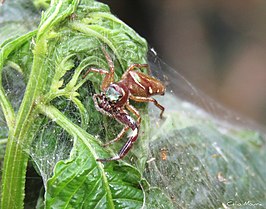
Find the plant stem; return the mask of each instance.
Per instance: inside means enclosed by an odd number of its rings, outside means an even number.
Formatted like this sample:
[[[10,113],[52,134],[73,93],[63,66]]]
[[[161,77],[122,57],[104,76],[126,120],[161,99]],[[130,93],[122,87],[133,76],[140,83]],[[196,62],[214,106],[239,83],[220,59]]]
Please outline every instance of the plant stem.
[[[33,36],[36,34],[36,31],[32,31],[10,42],[3,46],[0,47],[2,47],[0,53],[0,81],[2,85],[2,73],[3,67],[7,58],[12,51],[16,48],[19,47],[26,42]],[[2,110],[5,116],[5,119],[10,130],[11,129],[14,127],[15,121],[15,114],[13,108],[8,99],[5,93],[5,91],[1,84],[0,86],[0,102]]]
[[[24,149],[27,149],[30,143],[31,133],[29,130],[34,120],[34,113],[33,108],[42,88],[43,88],[44,80],[42,76],[46,74],[42,71],[44,70],[44,62],[43,58],[46,52],[45,39],[42,37],[36,45],[34,53],[34,59],[32,69],[25,93],[25,94],[16,118],[16,123],[14,129],[9,129],[9,135],[4,161],[4,168],[2,178],[2,194],[1,209],[8,209],[23,208],[24,193],[25,183],[25,178],[28,156],[24,151]]]
[[[25,176],[28,157],[21,149],[17,139],[14,134],[15,132],[15,114],[13,109],[5,93],[2,85],[0,89],[1,106],[3,110],[7,124],[9,128],[9,137],[7,141],[5,156],[4,161],[4,166],[2,178],[2,195],[1,208],[22,208],[23,206],[24,192]],[[33,31],[19,38],[14,40],[3,46],[1,50],[0,61],[0,73],[2,76],[2,71],[5,61],[9,55],[15,48],[20,46],[29,40],[32,36],[36,34],[36,31]],[[25,129],[21,129],[22,132]]]
[[[41,98],[48,75],[46,59],[48,53],[47,44],[47,37],[52,27],[60,22],[74,12],[79,2],[78,0],[73,0],[71,3],[63,0],[59,0],[52,3],[50,9],[46,12],[46,16],[43,17],[44,21],[40,25],[38,31],[30,33],[26,36],[2,46],[0,54],[0,82],[1,80],[1,74],[4,63],[10,53],[31,37],[36,33],[35,39],[36,43],[33,53],[33,63],[26,89],[24,96],[17,115],[15,115],[14,111],[6,96],[2,85],[0,88],[0,103],[4,113],[9,129],[9,134],[4,161],[4,165],[2,179],[1,209],[18,209],[23,208],[25,182],[25,178],[28,156],[23,150],[29,148],[33,134],[31,127],[33,125],[37,112],[34,110],[38,102],[41,102]]]
[[[28,155],[23,151],[18,143],[10,137],[7,144],[5,157],[4,164],[4,170],[2,178],[2,184],[3,182],[2,190],[2,194],[1,209],[8,209],[23,208],[24,193],[25,181],[26,170],[28,158]]]

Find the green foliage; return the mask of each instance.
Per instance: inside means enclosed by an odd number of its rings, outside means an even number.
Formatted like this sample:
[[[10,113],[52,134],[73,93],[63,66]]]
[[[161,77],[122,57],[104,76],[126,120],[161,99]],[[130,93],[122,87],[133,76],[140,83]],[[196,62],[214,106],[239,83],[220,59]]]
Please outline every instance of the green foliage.
[[[25,176],[28,154],[34,160],[39,173],[43,176],[46,190],[45,198],[46,208],[57,208],[62,204],[66,207],[78,208],[82,205],[91,208],[102,205],[108,208],[139,208],[144,202],[144,192],[141,186],[141,174],[133,167],[115,162],[105,166],[95,161],[97,158],[111,156],[99,144],[98,140],[90,134],[98,134],[103,138],[109,138],[106,134],[110,132],[116,133],[121,126],[116,125],[106,130],[107,124],[106,117],[96,112],[91,97],[93,93],[98,92],[102,78],[98,75],[90,75],[85,79],[81,78],[81,73],[91,66],[99,68],[109,69],[101,48],[105,47],[115,60],[116,76],[120,76],[129,64],[145,62],[147,47],[145,40],[126,25],[110,13],[109,9],[106,5],[92,1],[65,1],[59,0],[52,3],[42,15],[40,24],[36,30],[18,38],[3,42],[1,48],[0,67],[7,72],[15,70],[22,75],[26,88],[22,101],[17,109],[12,108],[13,103],[5,93],[7,89],[1,88],[1,105],[9,130],[2,179],[2,208],[23,208]],[[58,147],[71,149],[60,156],[49,169],[54,169],[52,173],[45,170],[43,156],[62,152]],[[67,140],[74,143],[67,144]]]
[[[147,106],[136,104],[142,115],[141,133],[138,142],[123,161],[102,164],[95,159],[109,157],[120,149],[124,142],[118,143],[109,148],[104,148],[99,144],[113,139],[122,128],[120,124],[96,111],[91,96],[100,90],[102,76],[91,73],[84,80],[81,75],[90,67],[109,69],[102,48],[108,52],[114,61],[116,72],[115,79],[118,80],[127,67],[133,63],[146,63],[147,42],[123,22],[111,14],[107,5],[91,0],[62,0],[48,1],[34,0],[34,5],[40,9],[46,9],[36,29],[23,35],[27,29],[22,28],[9,36],[4,31],[0,31],[1,37],[7,37],[6,41],[1,38],[0,55],[1,84],[0,89],[1,116],[0,143],[0,159],[5,151],[2,179],[1,208],[6,209],[23,208],[26,170],[28,159],[31,158],[37,171],[43,178],[45,194],[39,198],[36,208],[142,208],[211,208],[225,207],[229,201],[242,204],[246,201],[265,204],[265,170],[261,159],[265,159],[265,141],[260,133],[235,128],[231,126],[225,127],[208,115],[197,116],[199,108],[188,110],[182,107],[182,102],[167,92],[164,98],[166,110],[164,119],[160,120],[152,114],[147,115]],[[182,115],[189,110],[191,114]]]

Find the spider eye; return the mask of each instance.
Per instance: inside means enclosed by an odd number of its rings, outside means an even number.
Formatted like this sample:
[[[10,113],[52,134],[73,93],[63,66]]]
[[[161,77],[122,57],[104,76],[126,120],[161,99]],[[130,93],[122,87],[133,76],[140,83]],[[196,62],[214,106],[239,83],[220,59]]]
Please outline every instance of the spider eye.
[[[108,88],[105,93],[106,98],[110,101],[112,102],[116,102],[120,100],[122,98],[122,94],[115,88],[113,87],[115,86],[112,86],[108,87]]]

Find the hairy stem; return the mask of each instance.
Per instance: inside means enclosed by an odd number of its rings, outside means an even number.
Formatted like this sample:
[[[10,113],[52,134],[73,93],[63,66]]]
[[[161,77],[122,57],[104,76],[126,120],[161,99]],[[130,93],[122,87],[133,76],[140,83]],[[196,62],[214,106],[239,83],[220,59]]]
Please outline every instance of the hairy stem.
[[[0,57],[0,83],[1,81],[0,90],[0,104],[3,112],[5,116],[5,119],[10,130],[11,129],[14,127],[15,121],[15,114],[13,108],[8,99],[2,86],[2,71],[6,60],[9,55],[15,48],[19,47],[27,41],[33,36],[36,34],[36,31],[32,31],[14,40],[3,46],[1,46]]]
[[[28,156],[24,151],[24,149],[28,149],[31,143],[31,139],[33,134],[32,126],[34,123],[35,118],[38,113],[35,111],[36,104],[41,101],[48,74],[46,59],[48,53],[47,38],[53,26],[59,23],[74,12],[79,1],[78,0],[74,0],[70,3],[62,0],[57,1],[52,3],[50,9],[43,15],[43,19],[38,30],[29,35],[36,35],[35,38],[36,45],[33,51],[33,61],[29,78],[24,96],[17,115],[15,115],[11,105],[6,96],[2,87],[0,89],[0,94],[1,104],[9,129],[8,141],[4,161],[4,166],[2,180],[1,209],[8,209],[23,208],[25,182],[25,178]],[[2,70],[5,61],[10,53],[22,45],[20,42],[15,42],[12,46],[12,41],[9,48],[8,44],[2,46],[0,57],[0,69]],[[28,40],[28,35],[24,38]],[[18,40],[22,40],[26,41],[22,38]]]
[[[31,138],[29,129],[32,124],[34,117],[34,113],[33,108],[36,100],[39,96],[40,91],[42,88],[44,83],[43,74],[44,67],[43,58],[46,52],[45,42],[44,38],[38,40],[40,41],[36,45],[34,53],[34,59],[32,69],[25,93],[22,103],[20,107],[16,118],[16,122],[14,130],[10,129],[6,151],[4,161],[4,167],[2,179],[2,195],[1,208],[6,208],[10,209],[17,208],[23,208],[24,193],[26,168],[28,159],[28,156],[23,150],[31,143],[27,140]]]

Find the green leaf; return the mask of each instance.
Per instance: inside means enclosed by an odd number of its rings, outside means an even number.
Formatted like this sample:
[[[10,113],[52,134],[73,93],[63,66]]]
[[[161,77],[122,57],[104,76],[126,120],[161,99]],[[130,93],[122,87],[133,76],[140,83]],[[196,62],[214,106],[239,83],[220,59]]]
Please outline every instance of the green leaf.
[[[70,121],[61,113],[56,108],[49,106],[39,106],[43,113],[50,118],[56,118],[56,122],[63,127],[73,136],[75,136],[74,146],[68,160],[58,162],[54,169],[53,177],[48,180],[46,187],[46,208],[131,208],[140,208],[143,203],[144,195],[141,186],[141,176],[139,172],[131,166],[125,165],[120,165],[116,162],[110,163],[104,165],[100,162],[96,162],[99,153],[103,152],[97,143],[95,142],[96,140]]]
[[[44,58],[47,52],[46,37],[43,33],[43,31],[38,31],[36,32],[38,39],[35,44],[36,44],[34,49],[31,70],[23,99],[16,116],[12,115],[12,108],[10,103],[6,97],[1,84],[1,90],[0,94],[1,98],[1,105],[4,110],[5,117],[8,122],[9,128],[8,141],[5,154],[4,165],[2,180],[2,193],[1,197],[2,199],[1,204],[2,208],[22,208],[23,206],[25,179],[26,169],[28,158],[26,151],[30,146],[31,141],[35,132],[34,124],[33,123],[36,117],[35,106],[36,99],[41,95],[46,80],[45,76],[48,72],[45,69],[45,60]],[[1,71],[8,58],[9,55],[20,47],[21,41],[29,41],[27,38],[36,33],[35,31],[13,41],[5,42],[1,49],[0,65]],[[52,25],[45,21],[43,26],[39,27],[45,29],[46,29],[47,25]],[[55,10],[55,14],[58,15],[59,6],[57,5]],[[6,45],[14,43],[11,49]],[[60,18],[56,18],[56,21],[60,22]],[[70,8],[67,12],[71,12]],[[64,14],[60,17],[64,18]],[[70,6],[73,10],[74,8]]]
[[[140,136],[134,147],[122,161],[102,164],[95,159],[113,156],[124,144],[123,140],[106,149],[99,145],[114,138],[121,131],[122,125],[96,111],[92,98],[93,93],[101,91],[102,76],[91,73],[83,80],[82,75],[90,67],[108,69],[108,64],[102,50],[103,47],[110,54],[115,66],[115,82],[119,79],[128,66],[133,63],[146,63],[147,43],[133,30],[111,13],[107,5],[91,0],[76,1],[64,0],[54,0],[49,7],[46,1],[35,1],[36,5],[48,8],[42,15],[40,26],[36,30],[16,39],[12,38],[1,42],[0,71],[17,71],[27,86],[22,102],[18,108],[14,101],[6,94],[8,89],[1,82],[0,103],[9,129],[2,180],[2,208],[23,208],[24,188],[27,162],[29,155],[34,162],[37,171],[42,176],[45,190],[45,198],[38,201],[38,208],[154,208],[220,208],[226,206],[229,201],[241,202],[248,201],[265,203],[265,171],[263,161],[265,157],[265,139],[257,132],[237,129],[232,125],[224,126],[197,107],[187,110],[184,104],[173,95],[166,94],[162,102],[166,109],[163,121],[158,119],[158,115],[147,114],[147,106],[134,104],[140,111],[142,119]],[[166,82],[179,83],[182,94],[193,95],[198,91],[192,90],[177,79],[162,66],[164,75],[170,79]],[[210,102],[204,96],[197,94],[199,101]],[[6,136],[7,126],[4,126],[2,136]],[[129,161],[134,167],[124,163]],[[12,82],[16,82],[16,78],[12,77]]]
[[[96,207],[117,208],[140,208],[144,201],[144,192],[141,186],[141,176],[137,169],[130,166],[113,163],[104,166],[100,163],[96,163],[97,157],[108,157],[107,151],[98,145],[95,138],[85,132],[86,124],[89,133],[99,133],[108,139],[110,130],[117,131],[117,124],[108,129],[108,121],[102,116],[98,118],[92,103],[78,97],[87,93],[92,93],[99,90],[101,79],[97,76],[88,76],[95,87],[90,91],[86,91],[84,87],[86,80],[80,78],[81,72],[89,66],[108,68],[106,61],[101,50],[102,45],[107,47],[107,51],[115,58],[116,73],[118,77],[131,63],[144,63],[147,50],[146,42],[131,29],[118,19],[111,15],[107,6],[93,1],[85,1],[76,9],[78,1],[54,1],[43,15],[38,29],[30,34],[11,41],[4,42],[1,49],[1,70],[4,65],[10,63],[24,75],[27,86],[23,100],[16,115],[15,115],[10,103],[2,90],[3,99],[1,104],[7,111],[3,113],[10,124],[9,137],[6,152],[3,179],[2,208],[23,208],[24,188],[26,167],[29,153],[35,162],[39,172],[43,177],[46,190],[46,196],[45,203],[47,208],[70,207],[78,208],[82,205],[86,208]],[[56,157],[58,152],[64,149],[57,149],[53,144],[59,132],[56,126],[49,128],[45,132],[41,131],[40,125],[43,118],[40,113],[44,115],[61,126],[61,133],[67,132],[75,141],[70,157],[64,161],[54,161],[48,167],[49,161],[41,156],[44,152],[48,153],[52,150]],[[39,150],[32,147],[38,144],[38,139],[42,140],[49,136],[48,147],[42,146]],[[67,112],[68,100],[76,105],[76,109]],[[75,11],[78,17],[72,20],[70,16]],[[47,160],[46,164],[46,170],[42,169],[43,165],[43,160]],[[54,170],[53,177],[47,170]],[[7,112],[12,112],[12,118]],[[99,125],[104,124],[104,129]],[[58,142],[58,146],[64,146]],[[12,130],[14,121],[14,131]],[[88,197],[83,195],[88,193]]]
[[[142,206],[144,197],[143,192],[140,186],[140,174],[133,168],[129,166],[125,166],[117,165],[117,163],[112,163],[106,164],[103,168],[95,162],[84,144],[78,142],[75,147],[75,156],[65,162],[58,162],[55,168],[53,177],[47,182],[46,201],[46,208],[124,208],[139,208]]]

